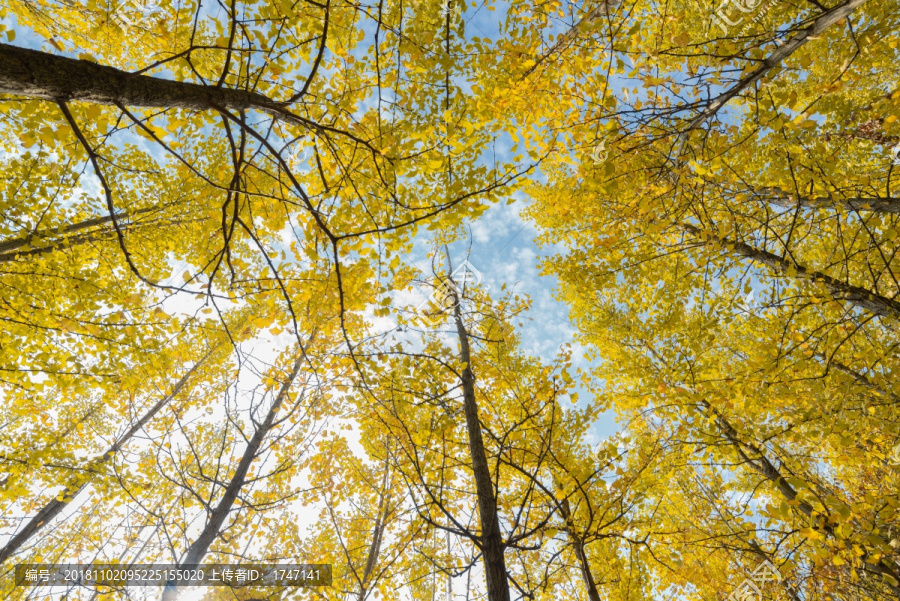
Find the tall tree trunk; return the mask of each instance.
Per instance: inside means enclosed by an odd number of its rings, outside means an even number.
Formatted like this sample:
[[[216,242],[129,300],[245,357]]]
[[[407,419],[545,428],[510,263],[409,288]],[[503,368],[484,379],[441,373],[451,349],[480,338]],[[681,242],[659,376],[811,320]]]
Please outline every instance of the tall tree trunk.
[[[202,111],[227,109],[236,111],[245,110],[260,110],[280,119],[308,126],[309,123],[285,110],[284,105],[261,94],[244,90],[182,82],[128,72],[84,60],[74,59],[0,43],[0,93],[61,102],[77,101],[101,104],[156,108],[178,108]]]
[[[601,601],[586,555],[584,539],[577,532],[574,526],[568,499],[563,499],[560,504],[561,512],[565,525],[565,530],[570,540],[578,560],[581,573],[588,595],[589,601]]]
[[[190,546],[179,564],[179,568],[200,564],[210,545],[219,535],[223,525],[245,483],[250,466],[257,456],[260,446],[272,427],[278,411],[286,398],[304,360],[304,354],[300,353],[265,418],[258,427],[245,449],[236,470],[216,508],[212,511],[202,532]],[[160,601],[174,601],[178,595],[178,590],[173,581],[167,581]]]
[[[502,539],[495,495],[481,432],[481,426],[475,394],[475,378],[471,366],[471,358],[468,332],[463,322],[459,299],[457,297],[454,309],[455,322],[460,344],[460,359],[466,365],[461,375],[464,405],[470,452],[475,480],[481,530],[480,543],[483,556],[489,601],[509,601],[510,597],[508,578],[504,555],[505,547]]]
[[[814,209],[841,206],[850,211],[867,211],[900,214],[900,198],[857,197],[841,198],[818,197],[820,198],[797,197],[776,187],[762,189],[757,193],[762,200],[787,208],[799,207]]]
[[[772,462],[761,449],[751,443],[742,440],[734,427],[717,411],[706,401],[700,401],[704,407],[715,415],[715,422],[724,436],[735,449],[742,459],[760,474],[774,484],[777,489],[786,500],[808,518],[812,518],[814,510],[810,504],[804,501],[797,501],[798,494],[778,468]],[[897,567],[897,561],[890,562],[883,558],[869,562],[873,570],[880,574],[887,574],[896,582],[900,582],[900,572]],[[887,541],[876,532],[863,533],[868,537],[873,537],[878,540],[882,547],[888,545]],[[826,524],[821,529],[834,539],[835,533],[832,526]],[[900,597],[900,586],[889,584],[893,592]],[[869,561],[870,556],[867,552],[862,557],[864,561]],[[754,456],[750,457],[744,450],[749,450]]]
[[[820,34],[829,27],[848,16],[858,7],[863,4],[866,0],[849,0],[823,13],[808,27],[799,31],[786,42],[777,48],[753,70],[734,85],[707,104],[706,108],[696,117],[690,121],[682,136],[701,125],[713,116],[731,99],[750,87],[806,43]]]
[[[724,238],[689,224],[680,224],[681,228],[701,240],[712,240],[728,248],[733,248],[734,252],[746,258],[762,263],[783,274],[792,275],[808,281],[821,283],[835,299],[844,300],[862,309],[883,317],[900,318],[900,302],[863,288],[846,283],[823,273],[811,270],[788,259],[735,240]]]
[[[41,255],[58,249],[67,249],[108,236],[115,236],[114,229],[103,228],[74,236],[67,235],[96,226],[101,226],[112,222],[114,217],[107,215],[48,230],[36,231],[25,236],[0,242],[0,263],[16,260],[21,256]],[[126,231],[145,225],[167,226],[200,221],[200,219],[177,219],[173,221],[161,223],[155,219],[138,223],[122,224],[122,230]],[[162,207],[153,206],[131,212],[124,211],[116,215],[117,220],[123,219],[154,211],[159,211]],[[37,240],[47,246],[33,248]],[[33,247],[23,250],[17,250],[26,246]]]
[[[386,453],[382,486],[380,491],[376,522],[371,543],[368,550],[366,563],[360,582],[360,589],[357,597],[358,601],[365,601],[367,595],[371,588],[370,580],[379,556],[383,539],[383,535],[390,510],[390,472],[389,465],[390,455]]]
[[[688,122],[685,128],[676,137],[674,158],[679,162],[690,132],[699,127],[714,116],[732,99],[751,87],[806,43],[820,34],[828,28],[849,15],[866,0],[848,0],[843,3],[821,14],[810,26],[799,31],[776,49],[754,69],[724,92],[707,102],[703,111]]]
[[[570,29],[564,33],[558,36],[557,42],[549,49],[535,59],[535,64],[530,67],[518,80],[522,81],[538,68],[543,62],[553,54],[568,45],[576,41],[577,37],[584,34],[592,29],[596,21],[602,17],[609,15],[613,7],[617,5],[620,0],[602,0]]]
[[[4,562],[44,526],[49,523],[63,511],[69,504],[90,482],[90,475],[107,462],[140,430],[183,389],[191,375],[208,359],[212,352],[211,350],[187,372],[176,384],[170,394],[165,396],[154,405],[112,445],[101,455],[90,461],[82,471],[82,475],[68,484],[58,496],[49,502],[28,522],[26,526],[9,541],[0,551],[0,565]]]
[[[62,227],[49,230],[35,231],[26,236],[14,239],[7,240],[0,242],[0,253],[5,253],[30,244],[35,239],[43,240],[50,236],[58,236],[75,232],[98,225],[103,225],[112,221],[112,217],[108,215],[106,216],[89,219]],[[126,212],[117,214],[117,218],[125,219],[130,215]],[[153,209],[148,208],[136,212],[132,214],[146,212]]]
[[[115,239],[116,233],[115,229],[102,229],[66,238],[60,240],[50,240],[48,246],[11,251],[0,255],[0,263],[17,261],[25,257],[48,254],[55,251],[68,250],[87,243],[107,239]],[[152,225],[158,228],[163,228],[202,221],[201,217],[193,219],[177,219],[169,221],[152,220],[135,224],[126,224],[119,227],[122,232],[128,232]]]

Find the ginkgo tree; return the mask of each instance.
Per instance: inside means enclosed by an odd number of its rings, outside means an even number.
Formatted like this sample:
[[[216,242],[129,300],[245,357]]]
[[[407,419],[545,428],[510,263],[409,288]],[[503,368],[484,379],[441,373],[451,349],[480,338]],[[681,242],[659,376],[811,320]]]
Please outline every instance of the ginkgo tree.
[[[345,341],[355,336],[354,315],[377,288],[371,276],[382,261],[391,266],[419,223],[477,215],[520,171],[505,163],[486,167],[477,162],[494,137],[457,83],[470,67],[465,60],[451,60],[468,42],[445,26],[443,15],[424,5],[412,12],[395,5],[388,14],[352,5],[235,7],[224,17],[193,7],[164,6],[152,21],[128,22],[119,12],[96,5],[22,3],[10,7],[19,25],[49,42],[46,51],[5,44],[1,47],[4,151],[2,250],[5,327],[3,337],[4,401],[14,408],[18,400],[48,387],[47,405],[63,390],[75,396],[78,413],[68,414],[43,447],[52,454],[68,454],[91,410],[85,399],[94,398],[105,414],[119,406],[109,401],[136,383],[149,384],[140,363],[171,369],[161,358],[169,337],[182,338],[187,327],[208,327],[201,318],[173,319],[171,306],[190,298],[218,317],[231,346],[267,325],[300,336],[302,311],[314,297],[319,319],[338,317]],[[85,484],[62,474],[63,498],[44,506],[4,549],[5,560]],[[211,538],[220,537],[229,505],[221,499],[202,541],[189,544],[195,559],[203,556]],[[28,466],[45,458],[9,437],[8,463]],[[168,415],[154,426],[162,444],[182,427]],[[224,318],[235,302],[250,306],[251,315],[241,326]],[[24,495],[17,475],[4,479],[13,500]],[[440,83],[444,92],[438,103],[416,91]],[[367,37],[353,15],[364,17],[378,31]],[[212,49],[210,35],[224,27],[232,33],[215,38],[222,52]],[[203,438],[232,435],[222,431],[197,433]],[[109,449],[102,447],[96,460],[105,463]],[[153,408],[137,425],[153,421]],[[205,456],[194,467],[203,475]],[[163,471],[185,467],[171,462]],[[106,447],[117,451],[125,439]],[[125,477],[120,494],[129,494]]]
[[[756,15],[729,13],[741,26],[724,33],[708,9],[677,3],[626,2],[612,6],[588,27],[573,27],[541,57],[524,78],[555,83],[546,97],[507,78],[509,94],[540,107],[548,127],[571,141],[541,166],[549,180],[529,186],[530,214],[544,229],[545,239],[566,249],[544,263],[561,280],[560,297],[568,302],[583,337],[602,358],[604,382],[623,393],[613,403],[629,420],[655,399],[673,429],[683,423],[692,437],[721,453],[716,460],[746,467],[734,475],[765,486],[772,503],[770,518],[787,530],[797,527],[817,554],[803,561],[815,567],[810,593],[861,586],[871,595],[897,594],[893,501],[880,493],[881,483],[895,480],[897,370],[896,185],[889,150],[896,143],[900,100],[889,65],[897,62],[896,13],[884,2],[861,2],[769,7]],[[556,101],[562,88],[570,102]],[[660,18],[636,22],[649,13]]]
[[[527,301],[509,295],[493,300],[446,261],[441,261],[431,282],[437,289],[438,303],[425,312],[406,318],[400,328],[415,338],[412,348],[396,331],[359,349],[357,361],[363,380],[357,403],[366,441],[393,440],[392,454],[395,469],[421,521],[430,528],[462,543],[462,557],[423,544],[427,564],[449,578],[440,590],[451,595],[454,580],[466,575],[469,591],[479,591],[490,600],[527,596],[558,599],[569,583],[571,567],[587,576],[574,593],[598,595],[597,587],[608,584],[590,577],[596,565],[621,559],[619,546],[594,544],[600,539],[616,537],[628,528],[623,519],[633,501],[628,477],[615,485],[616,493],[606,494],[600,476],[612,460],[594,466],[597,459],[585,446],[586,431],[598,415],[594,406],[578,409],[567,401],[577,402],[570,356],[565,351],[549,366],[521,353],[512,320],[527,308]],[[624,597],[636,590],[626,579],[617,579]]]
[[[653,0],[514,3],[305,1],[110,5],[89,0],[13,0],[0,8],[6,42],[0,45],[0,139],[4,177],[0,182],[0,501],[18,516],[0,550],[4,571],[24,559],[192,563],[243,559],[294,562],[329,558],[340,581],[321,597],[432,599],[459,591],[491,599],[626,599],[672,593],[712,598],[738,586],[746,561],[769,561],[784,577],[773,593],[795,601],[837,594],[873,599],[897,595],[898,362],[897,181],[891,151],[900,141],[896,7],[879,0],[714,6]],[[569,353],[550,359],[527,356],[513,323],[526,305],[460,284],[451,268],[437,278],[447,306],[412,318],[394,304],[409,272],[404,262],[419,234],[451,235],[521,183],[529,199],[528,215],[560,252],[544,262],[598,366],[576,384]],[[591,428],[604,410],[616,410],[629,444],[587,445]],[[305,596],[285,586],[265,591],[214,589],[209,599]],[[371,317],[395,318],[408,335],[385,344],[372,337]],[[95,586],[71,593],[113,598],[125,591]],[[296,523],[306,513],[321,517],[312,527]]]

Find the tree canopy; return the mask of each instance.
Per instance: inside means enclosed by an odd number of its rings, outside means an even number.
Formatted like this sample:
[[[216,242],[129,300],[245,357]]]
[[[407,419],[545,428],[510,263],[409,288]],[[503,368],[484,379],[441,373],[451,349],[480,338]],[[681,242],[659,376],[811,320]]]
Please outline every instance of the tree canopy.
[[[887,0],[692,3],[679,1],[307,0],[177,1],[9,0],[0,7],[0,481],[0,588],[5,598],[127,599],[441,599],[630,601],[635,599],[865,601],[900,598],[900,244],[900,12]],[[81,582],[64,591],[14,581],[16,564],[91,563],[117,564],[331,564],[332,586],[209,587],[185,592],[171,580],[143,589]],[[575,333],[555,354],[535,350],[533,290],[487,284],[472,263],[472,229],[505,204],[536,230],[541,286],[552,287]],[[600,439],[596,427],[612,415],[619,434]],[[429,299],[410,302],[415,288]]]

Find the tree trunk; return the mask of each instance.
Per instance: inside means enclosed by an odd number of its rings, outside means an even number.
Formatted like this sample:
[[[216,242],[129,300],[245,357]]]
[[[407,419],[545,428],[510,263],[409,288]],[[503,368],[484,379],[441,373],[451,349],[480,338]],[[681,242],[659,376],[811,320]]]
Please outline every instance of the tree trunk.
[[[178,381],[170,394],[162,398],[152,407],[105,452],[88,463],[82,471],[83,475],[67,485],[57,498],[50,501],[29,521],[27,525],[8,542],[0,551],[0,565],[4,562],[44,526],[49,523],[62,512],[65,508],[90,482],[90,474],[107,462],[128,442],[130,438],[140,430],[183,389],[190,377],[211,355],[211,351],[199,361]]]
[[[797,501],[797,492],[787,481],[780,471],[759,448],[752,444],[741,440],[737,432],[729,422],[706,401],[701,401],[702,405],[709,411],[713,412],[716,418],[715,422],[725,437],[736,450],[743,460],[772,483],[789,503],[809,518],[813,517],[813,506],[803,501]],[[883,558],[870,562],[876,572],[889,575],[896,582],[900,582],[900,574],[896,567]],[[882,546],[889,544],[877,532],[871,531],[866,536],[878,539]],[[826,523],[822,528],[825,533],[834,538],[834,529]],[[891,588],[895,594],[900,595],[900,586],[890,584],[886,582]],[[745,446],[755,457],[751,458],[744,451]],[[868,561],[870,555],[864,554],[861,558]]]
[[[0,43],[0,93],[61,102],[78,101],[100,104],[155,108],[178,108],[202,111],[227,109],[237,111],[255,109],[284,120],[307,126],[309,124],[285,110],[284,105],[258,93],[237,89],[175,81],[139,74],[135,74],[84,60],[74,59]]]
[[[386,453],[382,487],[379,499],[376,522],[373,533],[373,537],[367,555],[367,560],[360,583],[360,590],[357,599],[361,601],[365,601],[367,595],[370,590],[370,580],[379,556],[389,511],[390,497],[390,476],[389,463],[390,455]]]
[[[48,254],[55,251],[68,250],[87,243],[109,239],[115,239],[116,233],[115,229],[101,229],[95,231],[73,236],[67,238],[47,241],[50,245],[24,250],[14,250],[0,255],[0,263],[15,261],[25,257]],[[170,221],[151,220],[139,223],[122,225],[120,228],[123,233],[135,230],[152,225],[158,228],[164,228],[183,224],[201,222],[201,218],[181,220],[177,219]]]
[[[699,115],[690,121],[682,136],[701,125],[713,116],[731,99],[750,87],[811,39],[819,35],[826,29],[849,15],[854,9],[863,4],[866,0],[849,0],[823,13],[808,27],[800,31],[785,43],[776,49],[755,69],[725,92],[719,95],[707,105],[706,109]]]
[[[247,474],[252,463],[256,458],[261,444],[272,427],[278,411],[284,401],[304,359],[302,352],[292,367],[292,370],[283,384],[265,418],[256,430],[245,450],[234,474],[225,490],[222,498],[209,516],[205,527],[196,540],[190,546],[179,564],[179,568],[196,565],[200,563],[214,540],[219,536],[223,525],[246,481]],[[178,595],[178,590],[173,581],[167,581],[160,601],[174,601]]]
[[[50,236],[58,236],[75,232],[84,229],[98,225],[103,225],[112,221],[112,217],[108,215],[107,216],[90,219],[62,227],[49,230],[35,231],[26,236],[0,242],[0,254],[4,254],[21,247],[28,245],[36,238],[42,240]],[[127,218],[129,215],[126,211],[117,215],[117,218]],[[147,212],[152,209],[144,209],[135,213]]]
[[[488,597],[489,601],[509,601],[510,597],[508,578],[504,554],[505,549],[501,534],[494,490],[482,437],[481,428],[475,394],[475,378],[471,366],[471,358],[468,334],[462,319],[460,304],[458,297],[454,309],[455,322],[461,348],[460,357],[465,366],[461,375],[464,405],[470,452],[475,481],[481,529],[480,543],[484,561]]]
[[[588,595],[589,601],[601,601],[585,552],[585,545],[584,541],[574,528],[568,499],[563,499],[560,505],[561,513],[565,523],[565,530],[574,549],[579,565],[582,576]]]
[[[835,299],[844,300],[862,309],[883,317],[900,318],[900,302],[859,287],[848,284],[822,273],[810,270],[788,259],[780,257],[770,252],[758,249],[741,242],[723,238],[689,224],[680,224],[680,228],[701,239],[711,239],[724,246],[733,248],[735,252],[749,259],[765,264],[780,273],[793,275],[791,271],[795,272],[797,277],[808,281],[821,283]]]
[[[567,31],[559,36],[557,41],[550,49],[543,53],[535,60],[535,64],[528,68],[525,72],[519,79],[519,82],[523,80],[536,70],[543,62],[553,54],[565,46],[575,41],[578,36],[589,31],[597,20],[601,17],[609,15],[612,8],[618,4],[620,0],[603,0],[577,23]]]
[[[808,27],[801,30],[790,39],[775,50],[752,71],[727,90],[708,102],[705,109],[698,115],[689,121],[686,127],[678,134],[675,145],[674,158],[679,161],[690,132],[699,127],[714,116],[732,99],[751,87],[807,42],[820,34],[826,29],[849,15],[856,8],[865,2],[865,0],[847,0],[847,1],[823,13]]]
[[[814,209],[841,206],[850,211],[869,211],[896,214],[900,214],[900,198],[855,197],[847,198],[829,198],[825,197],[815,198],[802,197],[798,198],[778,188],[774,187],[760,190],[758,194],[764,201],[788,208],[800,207]]]

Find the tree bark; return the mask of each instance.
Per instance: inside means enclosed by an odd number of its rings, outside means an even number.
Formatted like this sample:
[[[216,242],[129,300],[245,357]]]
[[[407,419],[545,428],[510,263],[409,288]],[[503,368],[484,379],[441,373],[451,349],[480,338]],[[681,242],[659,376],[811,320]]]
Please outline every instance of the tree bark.
[[[830,26],[845,18],[856,8],[865,2],[865,0],[849,0],[820,15],[811,26],[800,31],[789,40],[771,53],[758,67],[742,78],[730,88],[707,103],[706,108],[688,123],[685,129],[678,134],[675,149],[674,158],[678,161],[684,149],[690,132],[699,127],[712,117],[733,98],[759,81],[770,71],[811,39],[817,36]]]
[[[23,259],[27,257],[44,255],[55,251],[72,248],[81,245],[106,239],[110,237],[115,237],[115,231],[109,231],[101,230],[96,232],[91,232],[67,238],[64,242],[54,241],[48,246],[39,247],[13,251],[8,253],[0,254],[0,263],[14,262]],[[128,231],[131,227],[125,226],[122,231]]]
[[[381,548],[385,528],[389,513],[390,493],[389,487],[390,481],[389,459],[390,455],[386,453],[384,468],[385,472],[383,478],[382,487],[379,499],[376,522],[373,533],[373,537],[367,555],[367,560],[360,583],[360,589],[357,600],[364,601],[371,587],[369,581],[376,565]]]
[[[90,482],[90,474],[107,462],[141,429],[184,388],[190,377],[211,355],[211,350],[187,372],[176,384],[171,393],[161,399],[147,411],[144,415],[101,455],[95,458],[85,466],[81,473],[88,474],[67,485],[58,497],[45,504],[20,532],[15,535],[0,551],[0,565],[4,562],[43,527],[59,515],[65,508]]]
[[[9,94],[48,100],[61,103],[76,101],[100,104],[155,108],[178,108],[202,111],[227,109],[235,111],[258,110],[284,120],[307,126],[310,125],[284,109],[285,105],[261,94],[244,90],[175,81],[139,74],[135,74],[84,60],[74,59],[0,43],[0,94]]]
[[[0,254],[0,263],[16,261],[24,257],[47,254],[55,251],[66,250],[85,244],[110,238],[115,238],[116,234],[115,229],[102,229],[62,239],[48,240],[49,245],[25,250],[14,250]],[[120,226],[121,232],[127,232],[151,225],[161,228],[202,221],[201,217],[193,219],[177,219],[170,221],[151,220],[144,222],[127,224]],[[8,242],[10,244],[23,240],[23,238]],[[31,242],[26,240],[19,248]]]
[[[742,441],[732,425],[706,401],[700,402],[708,411],[713,412],[716,418],[715,422],[725,437],[736,450],[743,460],[759,473],[775,485],[777,489],[788,502],[809,518],[813,517],[813,507],[805,501],[797,501],[797,492],[787,481],[780,471],[768,458],[762,450],[750,443]],[[877,573],[889,575],[895,582],[900,582],[900,573],[895,566],[882,558],[870,564]],[[832,526],[826,524],[821,529],[834,539],[835,533]],[[884,545],[888,543],[876,532],[868,532],[868,536],[876,538]],[[900,586],[888,584],[894,593],[900,596]],[[751,458],[744,451],[745,446],[755,457]],[[869,554],[865,554],[862,559],[867,559]]]
[[[812,198],[804,197],[798,198],[776,187],[775,187],[762,190],[758,193],[763,200],[787,208],[793,208],[798,206],[811,209],[841,206],[850,211],[869,211],[896,214],[900,214],[900,198],[855,197],[847,198]]]
[[[564,520],[566,532],[574,549],[578,561],[583,581],[587,591],[589,601],[602,601],[597,589],[585,552],[585,544],[583,538],[579,535],[574,527],[571,514],[570,505],[568,499],[563,499],[560,505],[561,510],[561,514]]]
[[[488,597],[489,601],[509,601],[510,597],[508,578],[504,555],[505,549],[501,534],[496,500],[481,431],[481,426],[475,394],[475,377],[471,367],[471,357],[468,333],[463,322],[459,300],[457,296],[454,311],[455,322],[460,344],[460,358],[465,365],[461,375],[465,416],[469,442],[469,448],[475,480],[481,530],[480,542],[484,561]]]
[[[854,9],[863,4],[866,0],[849,0],[824,13],[815,20],[812,25],[800,31],[789,40],[771,53],[759,66],[729,89],[718,96],[708,104],[706,109],[689,123],[683,135],[698,127],[713,116],[730,100],[744,90],[751,86],[812,38],[819,35],[826,29],[849,15]]]
[[[724,246],[732,248],[739,255],[766,265],[780,273],[790,275],[791,271],[795,272],[797,277],[808,281],[821,283],[835,299],[844,300],[860,308],[880,316],[896,319],[900,318],[900,302],[860,287],[843,282],[820,272],[810,270],[788,259],[780,257],[770,252],[758,249],[744,243],[720,237],[689,224],[680,224],[681,228],[701,240],[711,239]]]
[[[0,254],[4,254],[30,244],[35,238],[43,240],[51,236],[58,236],[67,234],[98,225],[103,225],[112,221],[112,217],[108,215],[107,216],[90,219],[62,227],[49,230],[35,231],[26,236],[0,242]],[[129,215],[126,211],[116,216],[119,218],[127,218]],[[148,208],[135,212],[135,214],[153,210]]]
[[[292,366],[292,370],[283,384],[265,418],[256,430],[244,451],[236,470],[218,504],[209,516],[202,532],[190,546],[179,564],[179,568],[196,565],[200,563],[214,540],[219,536],[222,527],[235,502],[240,491],[245,484],[248,471],[258,452],[263,441],[272,427],[277,413],[287,396],[290,388],[298,373],[305,356],[301,353]],[[165,586],[161,601],[174,601],[178,595],[178,589],[170,579]]]

